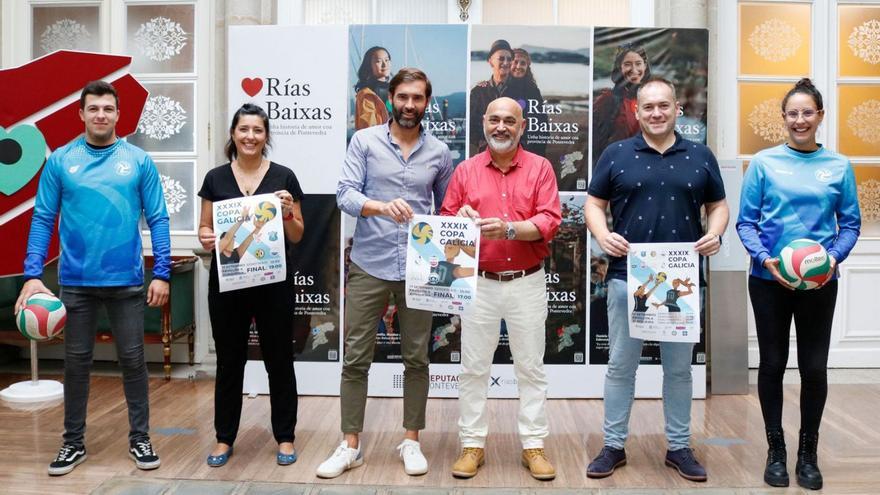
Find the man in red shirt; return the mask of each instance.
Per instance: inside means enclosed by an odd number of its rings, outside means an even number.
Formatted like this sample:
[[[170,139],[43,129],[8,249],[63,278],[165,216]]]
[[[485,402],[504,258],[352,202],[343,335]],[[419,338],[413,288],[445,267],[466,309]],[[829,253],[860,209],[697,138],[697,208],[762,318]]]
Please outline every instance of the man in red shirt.
[[[456,215],[475,219],[482,235],[478,268],[478,295],[473,309],[462,316],[461,369],[459,388],[461,455],[452,468],[453,476],[465,478],[473,477],[484,462],[484,450],[488,427],[485,408],[492,360],[499,341],[501,320],[505,319],[520,396],[519,433],[523,447],[522,462],[536,479],[549,480],[555,478],[555,469],[546,457],[543,442],[548,433],[545,405],[547,382],[543,365],[547,308],[543,260],[549,254],[548,243],[554,236],[561,222],[559,195],[554,171],[549,161],[518,146],[525,127],[521,108],[513,99],[502,97],[490,103],[483,118],[484,132],[488,145],[487,150],[460,164],[454,172],[441,209],[441,215]]]

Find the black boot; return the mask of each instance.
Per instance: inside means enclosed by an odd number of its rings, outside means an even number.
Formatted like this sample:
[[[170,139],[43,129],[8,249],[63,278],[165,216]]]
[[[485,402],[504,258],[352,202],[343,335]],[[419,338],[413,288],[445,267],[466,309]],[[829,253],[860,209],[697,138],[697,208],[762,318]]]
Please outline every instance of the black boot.
[[[786,466],[787,456],[786,448],[783,431],[780,429],[768,429],[766,432],[768,445],[767,458],[764,474],[764,481],[769,485],[775,487],[789,487],[789,477]]]
[[[798,457],[795,469],[798,483],[802,487],[814,490],[818,490],[822,488],[823,484],[823,479],[817,463],[818,432],[807,432],[801,431],[799,440]]]

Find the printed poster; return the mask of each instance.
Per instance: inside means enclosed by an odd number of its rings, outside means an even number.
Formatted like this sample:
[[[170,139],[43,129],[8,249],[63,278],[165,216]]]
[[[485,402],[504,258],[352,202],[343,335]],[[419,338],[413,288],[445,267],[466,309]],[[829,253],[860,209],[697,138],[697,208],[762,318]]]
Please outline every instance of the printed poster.
[[[549,254],[543,262],[545,272],[546,294],[548,313],[545,325],[546,346],[543,363],[550,365],[582,365],[587,363],[587,289],[586,278],[589,268],[586,264],[587,232],[584,212],[586,194],[564,194],[560,195],[562,221],[556,235],[549,244]],[[513,360],[506,323],[503,319],[500,326],[500,339],[493,358],[493,364],[512,364]]]
[[[217,237],[216,246],[220,292],[268,284],[286,280],[286,264],[283,225],[280,200],[271,193],[213,202],[214,231]]]
[[[389,83],[401,67],[415,67],[425,72],[431,82],[432,94],[421,123],[424,129],[449,146],[454,166],[465,159],[466,125],[466,80],[467,26],[461,25],[353,25],[349,27],[348,88],[349,101],[348,138],[356,131],[368,127],[387,123],[392,117],[394,111],[389,92]]]
[[[627,290],[632,296],[628,301],[629,328],[631,337],[644,340],[675,342],[699,342],[701,305],[699,285],[699,256],[691,243],[632,243],[628,254],[627,265]]]
[[[477,261],[479,257],[479,242],[480,232],[473,220],[467,218],[430,215],[415,215],[410,224],[410,234],[408,240],[406,272],[407,307],[459,315],[469,310],[477,298]]]
[[[484,151],[488,145],[484,134],[483,117],[489,103],[499,97],[511,97],[521,106],[526,124],[521,143],[525,149],[548,159],[553,166],[560,191],[585,191],[587,187],[590,100],[589,89],[591,74],[590,55],[591,29],[587,27],[537,26],[490,26],[474,25],[471,32],[469,134],[469,157]]]
[[[678,100],[681,106],[676,122],[676,129],[684,139],[706,144],[707,128],[708,40],[708,31],[704,29],[596,27],[594,33],[592,132],[592,163],[596,163],[604,150],[612,143],[634,136],[641,130],[635,116],[637,91],[643,81],[659,76],[671,81],[675,86]]]
[[[584,211],[586,195],[560,194],[560,199],[562,222],[556,235],[549,245],[550,253],[544,262],[546,276],[548,315],[546,323],[546,346],[544,360],[545,364],[557,364],[580,365],[585,364],[587,324],[587,287],[586,280],[589,268],[586,262],[587,232]]]

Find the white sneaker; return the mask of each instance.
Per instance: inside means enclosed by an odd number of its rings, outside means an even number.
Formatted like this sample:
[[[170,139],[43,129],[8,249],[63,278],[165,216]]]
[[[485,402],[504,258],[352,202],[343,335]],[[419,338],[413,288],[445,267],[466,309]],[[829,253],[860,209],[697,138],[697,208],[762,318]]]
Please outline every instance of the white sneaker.
[[[330,457],[318,466],[316,473],[317,476],[323,478],[333,478],[337,477],[347,470],[353,468],[363,465],[363,458],[359,448],[355,449],[349,448],[346,441],[344,439]]]
[[[428,470],[428,466],[427,461],[420,449],[420,443],[409,439],[404,439],[397,449],[404,464],[404,469],[405,473],[412,476],[425,474]]]

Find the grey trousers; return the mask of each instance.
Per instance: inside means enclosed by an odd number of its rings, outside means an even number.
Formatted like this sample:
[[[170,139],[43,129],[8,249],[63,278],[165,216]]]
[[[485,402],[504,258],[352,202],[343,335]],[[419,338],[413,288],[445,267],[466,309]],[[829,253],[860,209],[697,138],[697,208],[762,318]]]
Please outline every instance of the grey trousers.
[[[130,428],[129,442],[148,438],[149,422],[148,377],[144,354],[144,314],[145,296],[143,286],[121,287],[82,287],[66,286],[61,289],[60,298],[66,307],[67,317],[64,333],[65,355],[64,378],[64,442],[80,446],[84,446],[84,438],[91,369],[96,335],[99,305],[103,304],[107,311],[120,365],[122,369],[124,394],[127,402]]]
[[[401,351],[404,367],[404,408],[403,427],[408,430],[420,430],[425,428],[425,411],[429,385],[429,365],[428,350],[431,334],[432,312],[413,309],[406,307],[405,281],[387,281],[373,277],[352,262],[346,289],[345,324],[345,349],[340,391],[341,411],[341,425],[343,433],[360,433],[363,427],[368,385],[368,373],[374,356],[378,323],[387,304],[389,291],[394,294],[400,323]]]

